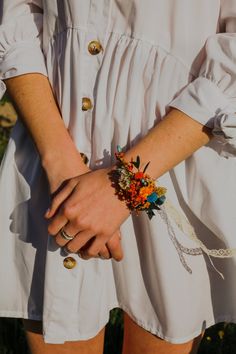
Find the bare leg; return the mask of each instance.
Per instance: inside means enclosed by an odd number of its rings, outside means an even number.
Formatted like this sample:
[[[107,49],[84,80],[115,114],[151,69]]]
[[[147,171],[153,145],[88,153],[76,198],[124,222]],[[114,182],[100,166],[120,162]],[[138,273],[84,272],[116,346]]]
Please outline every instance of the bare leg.
[[[104,337],[105,329],[102,329],[97,336],[89,340],[73,342],[67,342],[63,344],[48,344],[44,343],[42,335],[42,326],[41,322],[36,321],[24,320],[24,325],[26,332],[27,339],[31,353],[32,354],[102,354],[104,345]]]
[[[122,354],[170,354],[196,354],[201,340],[202,335],[193,340],[183,344],[172,344],[165,341],[153,335],[142,328],[132,321],[130,317],[126,314],[124,314],[124,335],[123,350]]]

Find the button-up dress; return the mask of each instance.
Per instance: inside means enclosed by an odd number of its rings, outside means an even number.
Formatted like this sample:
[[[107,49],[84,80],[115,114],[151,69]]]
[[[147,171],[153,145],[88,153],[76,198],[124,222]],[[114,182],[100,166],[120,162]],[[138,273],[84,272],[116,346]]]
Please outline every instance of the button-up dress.
[[[20,119],[14,128],[0,169],[0,315],[43,320],[44,340],[49,343],[62,343],[68,340],[79,340],[91,338],[108,322],[110,308],[119,307],[124,309],[139,325],[156,335],[173,343],[182,343],[198,335],[204,328],[220,321],[236,321],[236,284],[235,280],[236,214],[236,6],[235,0],[40,0],[1,0],[0,55],[0,91],[4,93],[4,79],[28,73],[41,73],[49,78],[64,121],[77,147],[88,159],[91,169],[106,167],[114,163],[114,154],[117,144],[127,149],[138,141],[174,107],[212,129],[215,136],[213,140],[170,171],[159,178],[159,183],[168,189],[166,206],[150,221],[146,214],[130,216],[121,227],[122,241],[125,257],[120,263],[110,260],[93,259],[86,261],[75,255],[66,255],[47,233],[47,223],[43,216],[49,204],[48,184],[33,142]]]

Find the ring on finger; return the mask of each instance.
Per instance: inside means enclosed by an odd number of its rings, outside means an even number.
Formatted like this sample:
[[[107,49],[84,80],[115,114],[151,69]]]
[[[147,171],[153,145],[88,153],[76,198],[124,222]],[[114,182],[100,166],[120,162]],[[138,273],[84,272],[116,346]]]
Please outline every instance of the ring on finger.
[[[65,240],[70,241],[74,239],[74,236],[72,236],[68,234],[67,233],[64,229],[65,228],[61,228],[60,232],[60,236]]]

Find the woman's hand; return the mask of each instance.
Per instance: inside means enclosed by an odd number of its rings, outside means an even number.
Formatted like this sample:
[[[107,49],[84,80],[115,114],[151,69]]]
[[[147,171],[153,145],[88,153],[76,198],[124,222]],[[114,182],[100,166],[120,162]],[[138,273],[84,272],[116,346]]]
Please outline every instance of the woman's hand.
[[[79,154],[73,150],[70,153],[70,158],[66,158],[64,162],[62,157],[57,159],[54,158],[51,162],[45,165],[51,193],[55,196],[53,198],[52,207],[50,212],[45,215],[50,218],[54,216],[56,212],[59,207],[69,196],[71,192],[71,188],[77,184],[78,172],[80,176],[91,171],[85,164],[81,163],[81,158]],[[99,253],[100,258],[105,259],[110,259],[111,257],[118,261],[120,261],[123,257],[123,251],[121,245],[121,239],[120,232],[116,231],[106,245],[105,244]],[[81,258],[88,259],[92,257],[87,255],[86,246],[85,245],[80,252]],[[59,235],[59,240],[58,244],[62,247],[69,243]],[[73,176],[77,176],[76,178]],[[65,186],[63,189],[63,185]],[[61,192],[59,193],[59,189]]]
[[[46,215],[47,218],[52,218],[49,225],[48,230],[51,235],[55,236],[56,242],[61,246],[65,245],[70,252],[80,252],[84,258],[96,257],[106,253],[105,247],[108,247],[113,258],[119,260],[123,257],[120,254],[120,236],[118,231],[120,226],[129,215],[129,211],[126,206],[126,204],[118,199],[112,186],[109,176],[110,169],[102,169],[95,171],[86,173],[80,176],[71,179],[53,199],[50,211]],[[59,234],[62,227],[68,235],[74,236],[74,239],[68,242]]]

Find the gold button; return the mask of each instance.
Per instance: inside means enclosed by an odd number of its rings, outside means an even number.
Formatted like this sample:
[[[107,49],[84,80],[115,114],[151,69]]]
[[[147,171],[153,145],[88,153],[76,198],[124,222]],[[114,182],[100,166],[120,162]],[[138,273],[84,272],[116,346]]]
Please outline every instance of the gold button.
[[[63,264],[65,268],[69,269],[73,269],[76,265],[77,264],[76,260],[72,257],[67,257],[63,260]]]
[[[92,41],[88,44],[88,50],[91,55],[95,55],[99,54],[102,50],[103,49],[101,44],[100,43],[100,42],[94,40]]]
[[[83,97],[82,100],[82,110],[85,111],[92,109],[93,106],[91,100],[89,98],[85,97]]]
[[[87,164],[89,160],[87,156],[83,153],[80,153],[82,159],[85,165],[86,164]]]

